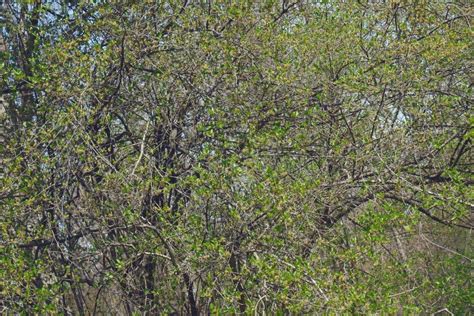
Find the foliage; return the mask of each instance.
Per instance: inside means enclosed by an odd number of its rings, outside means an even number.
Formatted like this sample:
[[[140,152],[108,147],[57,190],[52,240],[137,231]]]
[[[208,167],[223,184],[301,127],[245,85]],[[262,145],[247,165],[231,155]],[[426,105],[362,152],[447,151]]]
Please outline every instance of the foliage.
[[[471,236],[474,201],[471,158],[474,120],[472,109],[472,7],[469,1],[257,1],[253,2],[169,1],[5,1],[1,6],[0,76],[3,98],[0,113],[0,305],[6,313],[71,314],[248,314],[351,313],[358,314],[433,313],[443,309],[457,314],[468,313],[474,290],[470,280],[473,251]]]

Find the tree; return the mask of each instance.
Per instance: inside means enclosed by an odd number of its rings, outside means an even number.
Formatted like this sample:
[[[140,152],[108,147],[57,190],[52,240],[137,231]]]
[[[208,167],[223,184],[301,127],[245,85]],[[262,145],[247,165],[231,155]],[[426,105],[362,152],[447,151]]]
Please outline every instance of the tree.
[[[473,208],[471,151],[473,133],[470,22],[472,8],[468,2],[393,1],[388,3],[275,1],[222,4],[209,2],[147,1],[118,3],[75,1],[49,2],[39,1],[5,1],[2,8],[3,40],[2,92],[7,103],[0,159],[3,166],[0,195],[1,223],[2,307],[9,312],[82,314],[111,313],[170,313],[181,314],[275,312],[285,313],[435,311],[442,309],[467,312],[472,290],[468,268],[473,249],[466,244]],[[453,278],[456,286],[446,287]]]

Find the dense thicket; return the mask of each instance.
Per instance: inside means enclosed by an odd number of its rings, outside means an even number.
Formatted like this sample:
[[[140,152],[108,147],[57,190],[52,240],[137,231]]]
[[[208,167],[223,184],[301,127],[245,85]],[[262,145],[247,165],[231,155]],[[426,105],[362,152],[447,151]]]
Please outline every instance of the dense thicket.
[[[474,208],[472,145],[474,121],[472,92],[473,78],[472,6],[469,0],[443,1],[236,1],[50,1],[2,1],[1,9],[0,204],[0,307],[4,313],[120,314],[295,313],[433,313],[439,311],[466,314],[473,300],[472,271],[472,212]]]

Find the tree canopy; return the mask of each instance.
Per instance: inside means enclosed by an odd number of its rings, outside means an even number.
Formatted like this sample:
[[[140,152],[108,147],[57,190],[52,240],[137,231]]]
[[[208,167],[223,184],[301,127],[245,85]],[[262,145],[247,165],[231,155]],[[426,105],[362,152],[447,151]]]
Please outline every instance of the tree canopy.
[[[85,315],[94,314],[252,314],[347,313],[360,314],[467,313],[474,298],[472,280],[474,191],[472,145],[474,139],[472,5],[468,0],[316,1],[84,1],[4,0],[0,6],[0,88],[2,92],[0,111],[0,308],[4,313]]]

